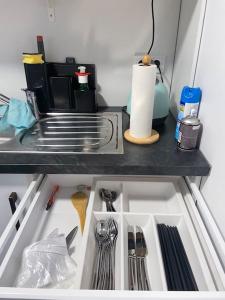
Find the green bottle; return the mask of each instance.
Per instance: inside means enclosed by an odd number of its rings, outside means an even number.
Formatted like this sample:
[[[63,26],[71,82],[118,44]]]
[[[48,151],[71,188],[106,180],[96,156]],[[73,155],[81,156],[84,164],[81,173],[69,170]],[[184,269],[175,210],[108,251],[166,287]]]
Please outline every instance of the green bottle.
[[[90,73],[86,73],[86,67],[84,66],[80,66],[78,67],[79,71],[80,72],[76,72],[77,77],[78,75],[79,89],[80,91],[85,92],[89,90],[88,79],[88,75],[90,75]]]

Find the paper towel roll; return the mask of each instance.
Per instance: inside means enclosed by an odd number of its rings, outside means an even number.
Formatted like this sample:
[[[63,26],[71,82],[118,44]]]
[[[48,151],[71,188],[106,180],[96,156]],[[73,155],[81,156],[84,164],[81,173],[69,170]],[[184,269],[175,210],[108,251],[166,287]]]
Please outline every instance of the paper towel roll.
[[[151,136],[152,127],[152,123],[154,103],[155,85],[156,79],[156,75],[157,67],[154,65],[150,65],[148,66],[137,64],[133,65],[132,81],[131,104],[130,127],[130,135],[136,138],[143,138]]]

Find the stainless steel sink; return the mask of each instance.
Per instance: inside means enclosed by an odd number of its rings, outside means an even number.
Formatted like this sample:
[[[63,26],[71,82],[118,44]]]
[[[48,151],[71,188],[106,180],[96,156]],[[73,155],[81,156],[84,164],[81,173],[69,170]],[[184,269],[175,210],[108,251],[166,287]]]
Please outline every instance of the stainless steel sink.
[[[40,120],[31,128],[23,132],[14,139],[1,145],[0,146],[0,152],[47,153],[72,153],[83,154],[87,153],[94,154],[104,154],[108,153],[115,154],[123,154],[122,122],[122,114],[105,112],[106,113],[90,114],[49,114],[47,117]]]
[[[12,138],[8,137],[0,137],[0,145],[8,142],[12,140]]]
[[[0,145],[4,144],[9,142],[15,138],[15,129],[13,127],[9,127],[9,128],[5,130],[6,131],[0,133]]]

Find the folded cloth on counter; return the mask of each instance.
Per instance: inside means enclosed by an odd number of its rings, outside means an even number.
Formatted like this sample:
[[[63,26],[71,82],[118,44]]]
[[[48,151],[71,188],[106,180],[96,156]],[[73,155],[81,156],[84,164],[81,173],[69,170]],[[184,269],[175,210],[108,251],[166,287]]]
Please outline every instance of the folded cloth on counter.
[[[7,127],[13,126],[15,129],[15,133],[16,135],[23,130],[29,128],[34,124],[36,120],[32,112],[30,107],[26,101],[19,100],[14,98],[11,98],[9,104],[10,105],[1,105],[0,110],[0,115],[2,115],[2,117],[0,120],[0,132],[5,130],[9,128]]]

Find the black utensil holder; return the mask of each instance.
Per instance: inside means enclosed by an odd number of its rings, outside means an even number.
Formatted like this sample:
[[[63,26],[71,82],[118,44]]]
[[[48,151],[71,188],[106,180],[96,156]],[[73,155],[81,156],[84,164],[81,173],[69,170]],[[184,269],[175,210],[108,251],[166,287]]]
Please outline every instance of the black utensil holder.
[[[34,90],[36,94],[38,109],[41,114],[52,113],[93,113],[97,110],[95,98],[96,79],[95,76],[95,64],[83,64],[46,62],[43,64],[24,64],[28,90],[29,89]],[[78,90],[79,86],[78,79],[74,74],[78,69],[79,65],[85,66],[88,73],[90,73],[88,80],[89,90],[84,92]]]
[[[95,90],[93,89],[91,89],[87,91],[74,90],[75,102],[76,111],[80,113],[92,113],[96,112],[95,94]]]

